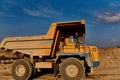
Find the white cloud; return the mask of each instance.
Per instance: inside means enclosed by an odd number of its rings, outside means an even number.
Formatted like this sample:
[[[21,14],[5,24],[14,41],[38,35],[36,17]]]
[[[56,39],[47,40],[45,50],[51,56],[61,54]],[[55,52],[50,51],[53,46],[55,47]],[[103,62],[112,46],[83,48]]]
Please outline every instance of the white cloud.
[[[31,16],[40,17],[51,18],[55,17],[56,18],[61,16],[62,14],[50,8],[46,7],[42,7],[38,9],[33,9],[35,10],[31,9],[25,8],[22,10],[27,14]]]
[[[110,15],[110,12],[105,12],[106,15]]]
[[[112,7],[120,7],[119,1],[116,1],[109,3],[109,6]]]
[[[105,12],[107,13],[103,15],[97,15],[97,16],[102,22],[111,23],[116,23],[120,22],[120,12],[117,13],[113,15],[109,15],[111,14],[109,12]]]
[[[110,3],[109,6],[114,7],[118,6],[114,3]]]
[[[42,16],[46,17],[50,17],[48,16],[47,16],[39,11],[36,10],[24,9],[24,12],[29,15],[38,17]]]
[[[120,40],[116,39],[112,39],[112,42],[120,42]]]
[[[18,5],[15,1],[11,0],[4,0],[0,1],[3,3],[0,5],[0,8],[5,10],[9,10],[16,5]]]
[[[16,15],[5,13],[7,12],[0,12],[0,16],[12,17],[18,17]]]

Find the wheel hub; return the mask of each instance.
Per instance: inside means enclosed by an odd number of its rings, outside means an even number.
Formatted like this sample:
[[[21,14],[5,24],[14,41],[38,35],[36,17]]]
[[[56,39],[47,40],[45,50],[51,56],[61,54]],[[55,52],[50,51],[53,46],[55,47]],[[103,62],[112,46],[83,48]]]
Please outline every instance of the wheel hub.
[[[25,73],[25,67],[22,65],[18,65],[15,70],[16,74],[19,76],[23,76]]]
[[[74,77],[78,74],[78,70],[77,66],[73,65],[69,65],[65,68],[67,69],[65,70],[67,75],[70,77]]]

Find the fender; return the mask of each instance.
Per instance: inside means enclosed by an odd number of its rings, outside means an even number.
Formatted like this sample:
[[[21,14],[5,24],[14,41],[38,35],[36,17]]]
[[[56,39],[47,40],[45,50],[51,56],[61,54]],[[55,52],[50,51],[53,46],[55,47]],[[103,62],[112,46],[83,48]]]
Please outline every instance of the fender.
[[[84,58],[86,62],[89,67],[93,67],[92,63],[90,59],[89,54],[85,53],[65,53],[61,52],[60,54],[59,52],[59,56],[58,54],[55,62],[55,63],[59,63],[60,60],[63,59],[70,57],[75,57],[82,60]]]
[[[92,61],[91,60],[89,54],[85,53],[81,53],[83,54],[79,54],[83,57],[85,57],[85,60],[87,64],[89,67],[93,67]]]

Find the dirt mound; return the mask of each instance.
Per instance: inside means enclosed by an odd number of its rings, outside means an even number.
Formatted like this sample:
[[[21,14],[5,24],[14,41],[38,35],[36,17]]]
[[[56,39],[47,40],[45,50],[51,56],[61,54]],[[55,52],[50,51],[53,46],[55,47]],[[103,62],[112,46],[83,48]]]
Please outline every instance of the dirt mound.
[[[120,58],[120,48],[106,48],[102,49],[99,49],[99,58],[101,63],[101,67],[120,67],[120,62],[119,64]]]
[[[101,62],[100,66],[95,68],[94,71],[95,71],[93,75],[92,76],[93,80],[120,80],[120,72],[119,74],[120,70],[120,61],[119,63],[120,59],[120,48],[114,48],[116,47],[112,48],[109,48],[99,49],[99,54],[100,64]]]

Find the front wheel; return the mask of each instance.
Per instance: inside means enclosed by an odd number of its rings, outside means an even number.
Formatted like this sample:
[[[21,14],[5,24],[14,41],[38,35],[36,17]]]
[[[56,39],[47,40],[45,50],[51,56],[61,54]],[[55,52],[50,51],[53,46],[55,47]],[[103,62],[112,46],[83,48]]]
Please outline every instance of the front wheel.
[[[68,58],[64,60],[61,64],[60,69],[60,73],[63,79],[66,80],[80,80],[83,76],[85,71],[84,68],[83,64],[81,63],[79,59],[75,58]]]
[[[21,59],[17,60],[17,61],[13,63],[11,71],[12,73],[13,78],[16,80],[29,80],[31,77],[33,72],[33,68],[31,62],[27,60],[23,59]]]

